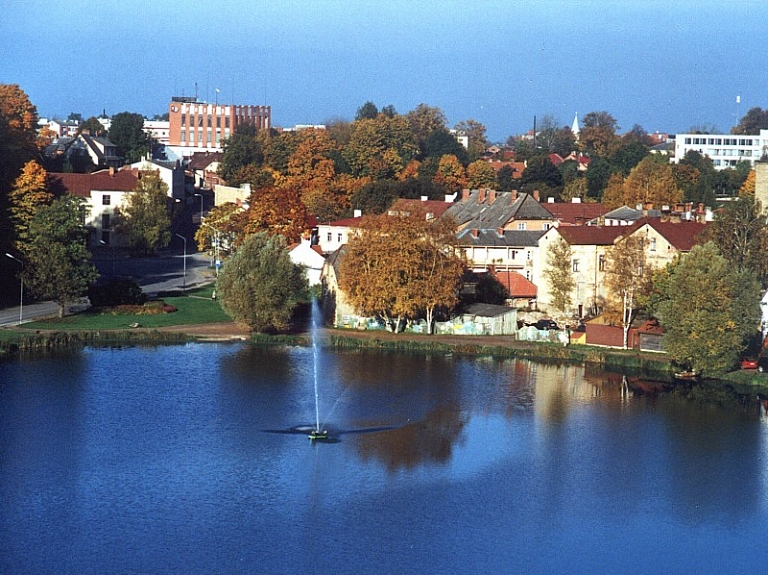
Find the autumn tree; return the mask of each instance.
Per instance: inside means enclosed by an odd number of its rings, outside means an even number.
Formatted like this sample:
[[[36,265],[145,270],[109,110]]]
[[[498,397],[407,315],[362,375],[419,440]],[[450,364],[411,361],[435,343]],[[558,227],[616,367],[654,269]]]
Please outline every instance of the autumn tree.
[[[31,160],[24,165],[21,173],[16,180],[10,194],[11,205],[10,210],[11,217],[14,227],[16,248],[25,253],[29,246],[30,239],[29,234],[29,226],[32,219],[37,212],[44,207],[50,205],[54,199],[54,195],[49,190],[49,185],[47,173],[37,162]]]
[[[471,189],[489,188],[496,189],[497,185],[496,173],[492,166],[487,162],[483,160],[478,160],[468,165],[466,170],[467,180],[467,186]]]
[[[649,155],[640,162],[630,173],[624,183],[624,204],[632,206],[649,202],[655,206],[660,206],[664,204],[674,204],[682,201],[682,192],[677,187],[672,168],[664,156]]]
[[[616,316],[623,330],[623,348],[628,349],[628,333],[634,318],[640,292],[647,288],[651,271],[646,264],[644,240],[640,237],[631,235],[620,240],[608,251],[606,259],[606,273],[605,277],[607,292],[607,298],[605,312],[607,316]]]
[[[566,185],[560,195],[560,199],[565,202],[571,202],[574,198],[578,198],[582,201],[586,201],[590,199],[587,196],[588,188],[586,179],[582,177],[573,180]]]
[[[551,306],[564,317],[568,317],[572,304],[572,295],[576,285],[572,272],[572,251],[569,244],[561,237],[549,244],[546,257],[546,266],[543,272],[544,277],[547,281],[551,297]]]
[[[211,208],[194,235],[194,239],[197,243],[199,252],[208,251],[217,248],[227,251],[236,243],[236,239],[243,234],[242,218],[234,217],[242,213],[243,209],[235,203],[229,202]]]
[[[217,290],[223,310],[236,321],[258,332],[286,331],[290,326],[294,311],[298,304],[306,300],[308,288],[307,281],[302,268],[291,261],[285,238],[279,235],[270,235],[265,232],[248,235],[223,268],[217,282]]]
[[[621,207],[625,205],[624,198],[624,178],[620,172],[616,172],[609,177],[608,182],[603,192],[602,198],[601,202],[606,209],[611,210]]]
[[[599,111],[586,114],[582,121],[583,126],[580,131],[579,142],[585,152],[598,156],[607,157],[611,155],[618,143],[619,139],[616,133],[618,129],[617,121],[612,115],[605,111]]]
[[[418,149],[410,129],[409,121],[403,116],[388,117],[381,114],[375,118],[365,118],[355,121],[349,144],[342,151],[342,156],[350,166],[353,175],[360,177],[369,176],[375,179],[392,179],[417,155]]]
[[[353,307],[362,314],[381,318],[390,329],[397,334],[406,318],[426,317],[431,326],[436,308],[451,308],[457,301],[459,283],[464,267],[455,251],[450,247],[454,237],[450,224],[446,221],[433,222],[421,214],[365,216],[357,233],[350,238],[345,255],[341,263],[339,283]]]
[[[125,159],[126,163],[132,163],[137,162],[151,152],[151,137],[143,130],[144,120],[143,115],[136,113],[122,112],[113,116],[108,134],[109,140],[118,147],[118,150]]]
[[[281,235],[290,242],[298,242],[308,228],[306,207],[302,203],[298,187],[292,186],[287,186],[283,188],[270,187],[260,188],[252,192],[249,201],[249,207],[245,214],[245,224],[243,230],[245,234],[254,234],[265,231],[268,235]]]
[[[99,277],[96,269],[90,261],[90,252],[87,247],[88,233],[83,224],[84,200],[73,196],[65,196],[37,210],[29,224],[26,255],[27,263],[24,274],[25,283],[36,297],[55,301],[59,306],[59,317],[64,315],[65,306],[74,302],[85,295],[89,286]]]
[[[657,308],[657,316],[665,329],[664,342],[665,350],[679,365],[705,375],[716,375],[730,369],[746,347],[747,340],[758,332],[760,323],[760,290],[757,281],[748,274],[737,270],[721,255],[713,242],[697,246],[670,265],[665,276],[658,287],[661,295]]]
[[[14,227],[9,214],[10,200],[9,195],[25,164],[37,156],[36,139],[37,119],[37,110],[23,90],[17,84],[0,84],[0,253],[11,251],[14,240]],[[8,283],[15,281],[12,274],[8,269],[12,263],[8,258],[2,258],[0,265],[0,301],[12,293]]]
[[[738,194],[740,198],[754,198],[755,194],[755,182],[756,178],[755,174],[755,170],[750,170],[744,182],[740,188]]]
[[[440,158],[437,171],[433,178],[433,181],[447,190],[447,193],[454,193],[459,192],[467,186],[467,179],[465,169],[459,161],[454,155],[446,155]]]
[[[428,137],[434,132],[446,133],[450,136],[447,129],[447,119],[444,113],[440,108],[434,107],[421,103],[415,109],[408,112],[406,116],[417,144],[421,147],[424,153],[424,144]]]
[[[168,206],[168,188],[156,171],[143,171],[141,175],[136,188],[128,195],[123,204],[115,209],[114,226],[117,233],[125,235],[128,245],[133,251],[146,254],[155,252],[159,249],[167,246],[171,238],[170,226],[171,222]]]

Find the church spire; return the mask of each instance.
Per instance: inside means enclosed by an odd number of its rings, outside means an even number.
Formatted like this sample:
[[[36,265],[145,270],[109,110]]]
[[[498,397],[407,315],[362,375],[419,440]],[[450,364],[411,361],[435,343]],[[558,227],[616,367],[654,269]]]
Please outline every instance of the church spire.
[[[576,137],[577,141],[580,133],[580,129],[578,119],[578,113],[576,113],[573,122],[571,129],[571,130]]]

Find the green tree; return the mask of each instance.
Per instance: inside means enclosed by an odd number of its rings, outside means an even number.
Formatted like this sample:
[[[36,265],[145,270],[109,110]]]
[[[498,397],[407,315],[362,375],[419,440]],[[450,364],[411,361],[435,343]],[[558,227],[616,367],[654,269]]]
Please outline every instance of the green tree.
[[[468,152],[455,136],[446,129],[437,129],[429,133],[421,145],[424,158],[432,157],[439,158],[445,155],[455,155],[463,165],[467,165],[469,162]]]
[[[285,331],[289,329],[295,308],[307,298],[308,287],[306,278],[301,267],[293,263],[286,248],[286,240],[280,235],[269,236],[266,232],[249,235],[223,267],[217,283],[217,289],[223,310],[238,323],[246,325],[252,330],[258,332]]]
[[[764,110],[759,107],[753,107],[741,118],[738,124],[731,129],[731,134],[752,135],[758,135],[761,129],[768,129],[768,109]]]
[[[82,133],[84,132],[96,137],[105,136],[107,132],[103,125],[99,122],[98,118],[92,116],[84,121],[82,121],[78,127],[78,133]]]
[[[355,120],[357,121],[365,119],[376,119],[379,113],[378,108],[374,102],[368,101],[358,108],[356,113]]]
[[[615,170],[619,171],[626,177],[635,166],[649,154],[648,146],[637,139],[630,138],[626,139],[623,138],[621,144],[611,156],[609,160]]]
[[[159,249],[167,246],[171,237],[170,227],[171,223],[168,207],[167,186],[156,172],[150,171],[141,172],[141,176],[135,190],[128,195],[124,205],[115,209],[114,227],[117,232],[126,236],[128,244],[133,251],[146,254],[155,252]]]
[[[264,155],[252,127],[245,125],[252,130],[245,130],[238,127],[233,134],[222,142],[223,153],[218,172],[228,185],[237,186],[245,181],[238,178],[240,170],[249,166],[260,167],[264,160]]]
[[[572,305],[572,294],[576,284],[571,268],[572,264],[572,251],[569,244],[561,237],[550,244],[546,257],[546,266],[543,273],[544,277],[547,281],[551,297],[551,306],[564,317],[567,317]]]
[[[751,197],[740,198],[732,202],[725,203],[715,214],[714,220],[705,231],[706,238],[718,246],[719,251],[731,267],[738,271],[747,273],[758,279],[763,287],[768,287],[768,260],[765,256],[768,251],[768,230],[760,204]]]
[[[557,167],[553,164],[548,155],[537,155],[529,160],[527,166],[523,172],[520,181],[522,188],[527,191],[531,191],[543,185],[549,188],[558,189],[562,188],[563,184],[563,177]]]
[[[65,196],[39,209],[33,217],[29,226],[29,246],[26,253],[27,265],[24,274],[25,283],[37,298],[54,300],[59,306],[59,317],[64,315],[65,306],[76,301],[87,293],[88,287],[98,278],[98,274],[90,259],[90,253],[87,247],[88,233],[83,224],[84,200],[73,196]]]
[[[108,135],[110,141],[117,146],[120,153],[125,159],[126,163],[131,163],[138,162],[151,151],[151,138],[143,129],[144,119],[141,114],[126,112],[122,112],[113,116]]]
[[[590,163],[586,175],[589,197],[599,201],[602,197],[603,191],[606,187],[613,172],[611,165],[605,158],[599,157],[594,157]]]
[[[508,192],[515,189],[515,185],[514,172],[511,166],[507,165],[502,166],[497,175],[498,185],[500,190],[503,191]]]
[[[480,159],[488,146],[488,142],[486,136],[486,127],[481,123],[472,119],[460,122],[453,127],[460,134],[466,135],[469,139],[468,152],[470,162]]]
[[[660,298],[657,307],[658,318],[665,329],[664,344],[667,352],[679,365],[705,375],[717,375],[732,367],[742,351],[746,348],[747,340],[758,332],[760,321],[760,292],[758,282],[747,273],[737,271],[719,252],[713,242],[697,246],[670,265],[659,286]]]

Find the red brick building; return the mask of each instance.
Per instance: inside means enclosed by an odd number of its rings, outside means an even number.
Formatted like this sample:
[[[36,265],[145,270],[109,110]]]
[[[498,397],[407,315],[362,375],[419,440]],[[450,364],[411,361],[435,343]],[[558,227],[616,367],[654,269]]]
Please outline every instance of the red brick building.
[[[169,107],[169,146],[179,149],[182,156],[189,156],[196,151],[209,151],[221,149],[221,141],[231,136],[239,125],[252,125],[258,130],[271,128],[271,106],[225,105],[200,102],[194,97],[173,97]]]

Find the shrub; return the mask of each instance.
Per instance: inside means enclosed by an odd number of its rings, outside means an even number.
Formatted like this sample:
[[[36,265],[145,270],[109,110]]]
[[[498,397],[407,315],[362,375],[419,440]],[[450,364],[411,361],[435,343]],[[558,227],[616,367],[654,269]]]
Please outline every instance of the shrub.
[[[111,307],[123,305],[141,305],[145,303],[147,298],[139,286],[134,280],[125,278],[115,278],[106,283],[94,285],[89,288],[88,297],[93,307]]]

